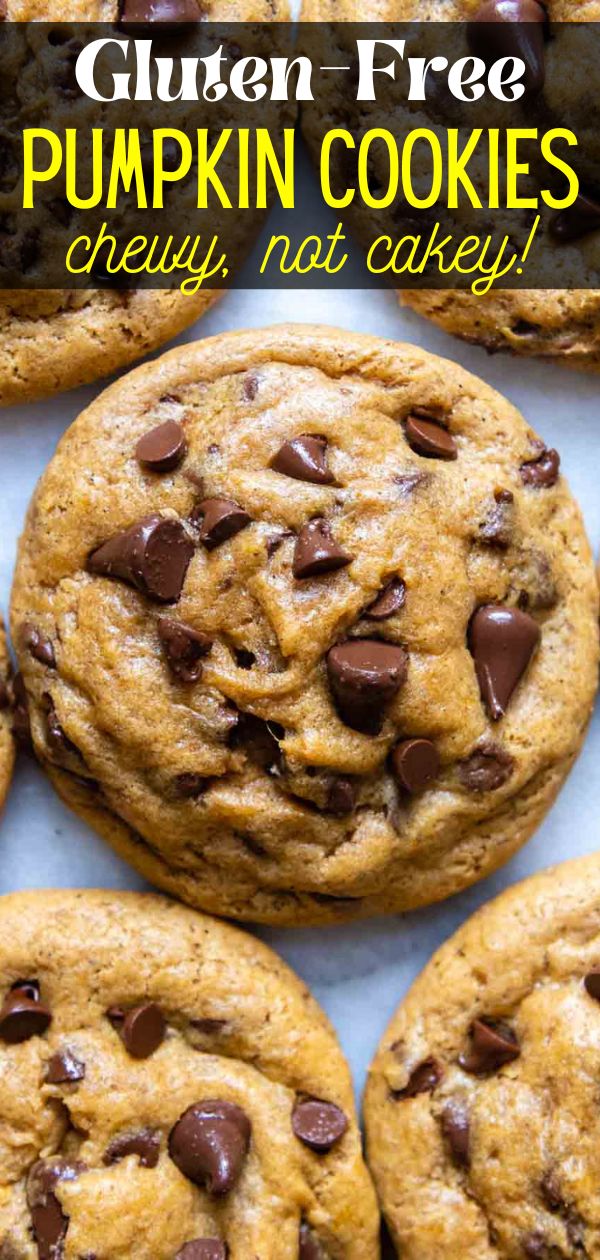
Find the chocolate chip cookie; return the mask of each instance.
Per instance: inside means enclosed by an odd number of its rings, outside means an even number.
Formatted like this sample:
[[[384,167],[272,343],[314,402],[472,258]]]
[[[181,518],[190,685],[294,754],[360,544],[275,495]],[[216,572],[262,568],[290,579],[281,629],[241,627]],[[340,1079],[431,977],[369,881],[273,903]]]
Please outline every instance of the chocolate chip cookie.
[[[36,399],[95,380],[131,363],[172,338],[199,318],[220,294],[204,289],[193,295],[173,289],[38,289],[19,287],[16,279],[14,288],[0,290],[0,405]],[[193,28],[193,23],[209,19],[238,23],[285,19],[288,6],[281,0],[196,0],[56,0],[51,6],[53,22],[121,22],[126,32],[130,23],[154,23],[157,32],[181,22],[183,30]],[[0,263],[10,261],[18,275],[31,277],[39,260],[58,248],[61,258],[65,251],[64,231],[74,210],[64,198],[50,198],[44,221],[46,236],[42,241],[39,228],[23,224],[18,155],[14,155],[14,179],[2,169],[0,181]],[[67,78],[51,84],[57,100],[51,107],[56,130],[75,121],[84,136],[100,122],[95,105],[87,117],[73,112],[83,106],[73,85],[75,57],[81,46],[75,34],[60,39],[49,29],[50,53],[63,56]],[[37,48],[35,66],[32,49],[26,46],[19,82],[19,104],[28,120],[39,110],[37,77],[34,100],[28,94],[34,71],[44,67],[48,50]],[[0,5],[0,22],[49,21],[48,6],[36,0],[8,0]],[[9,145],[3,145],[2,161],[9,163]],[[89,214],[80,230],[90,232]],[[136,234],[129,228],[126,240]],[[229,240],[237,239],[231,229]],[[69,239],[78,233],[71,229]]]
[[[597,127],[590,124],[589,94],[581,89],[583,81],[596,77],[595,59],[585,66],[585,49],[567,24],[583,20],[590,23],[600,20],[600,4],[594,0],[584,6],[569,0],[474,0],[368,0],[303,0],[302,15],[306,21],[335,22],[465,22],[464,47],[455,50],[456,57],[475,54],[487,61],[504,56],[522,56],[526,63],[525,82],[529,95],[524,119],[514,115],[511,126],[529,126],[533,117],[541,132],[555,125],[574,125],[580,142],[576,161],[582,191],[572,206],[563,211],[541,210],[541,225],[536,236],[536,250],[542,245],[549,280],[565,271],[565,260],[584,286],[586,273],[596,273],[600,254],[600,184],[598,180]],[[398,292],[399,300],[465,341],[485,347],[489,352],[508,351],[524,356],[537,356],[571,366],[597,370],[600,364],[600,290],[571,283],[571,287],[505,290],[496,286],[486,295],[477,295],[468,290],[403,289]],[[504,223],[499,210],[488,223],[462,205],[456,220],[445,211],[441,224],[464,238],[471,232],[507,231],[517,249],[525,247],[536,211],[511,212]],[[456,103],[441,86],[438,92],[432,75],[426,109],[410,123],[445,131]],[[390,213],[398,234],[424,230],[424,219],[412,223],[410,208],[392,207]],[[337,125],[347,125],[348,102],[355,96],[355,84],[338,97]],[[384,105],[379,117],[375,110],[366,125],[389,126],[384,85],[377,88]],[[485,206],[486,180],[476,162],[468,166]],[[506,117],[493,118],[490,110],[487,123],[506,127]],[[425,240],[439,215],[432,207]],[[354,216],[360,237],[361,212],[353,209],[346,213]],[[314,155],[316,149],[310,126],[305,129]],[[440,51],[439,40],[433,40],[428,56]],[[387,170],[384,162],[380,183],[386,188]],[[321,141],[323,128],[315,125],[312,129]],[[369,243],[376,238],[377,230],[370,225]],[[346,62],[353,52],[342,43]],[[343,42],[343,32],[335,27],[335,38]],[[553,23],[552,38],[548,38],[548,19]],[[381,230],[390,231],[385,216]],[[369,156],[375,168],[379,159]],[[539,181],[529,194],[539,191]],[[396,121],[399,136],[405,134]]]
[[[462,369],[417,348],[323,327],[291,326],[225,335],[178,349],[111,386],[69,429],[38,487],[21,543],[12,602],[13,635],[28,697],[34,745],[61,796],[149,879],[195,905],[235,917],[292,924],[395,911],[445,897],[499,865],[527,839],[552,801],[583,739],[597,683],[597,583],[581,520],[553,449],[548,450],[510,403]],[[29,648],[32,629],[52,646],[54,661],[44,663]]]
[[[9,662],[4,625],[0,617],[0,809],[4,803],[12,775],[14,759],[14,744],[13,740],[11,707],[12,689],[9,677]]]
[[[229,926],[195,914],[158,897],[85,891],[23,893],[0,899],[0,1160],[3,1187],[0,1199],[0,1255],[5,1260],[198,1260],[370,1260],[378,1258],[378,1217],[372,1187],[362,1158],[348,1069],[330,1025],[306,988],[267,947]]]
[[[437,953],[411,988],[386,1032],[371,1069],[365,1104],[369,1160],[399,1256],[412,1260],[566,1260],[598,1256],[600,1239],[597,1200],[597,1084],[600,1060],[600,856],[596,855],[553,868],[516,886],[475,914]]]

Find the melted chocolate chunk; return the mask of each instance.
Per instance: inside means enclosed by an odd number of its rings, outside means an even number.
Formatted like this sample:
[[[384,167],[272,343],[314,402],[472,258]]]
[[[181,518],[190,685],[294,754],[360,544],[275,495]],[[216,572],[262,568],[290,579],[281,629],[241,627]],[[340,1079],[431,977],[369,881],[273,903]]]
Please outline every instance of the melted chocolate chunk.
[[[538,92],[543,85],[545,74],[545,37],[546,11],[536,0],[486,0],[467,27],[468,42],[472,53],[481,58],[488,64],[502,57],[519,57],[525,62],[525,73],[523,81],[528,93]]]
[[[462,783],[468,790],[476,792],[483,792],[496,790],[505,784],[511,776],[514,770],[514,760],[511,755],[498,744],[494,742],[487,742],[480,745],[469,757],[458,764],[458,774]]]
[[[470,1031],[471,1043],[468,1053],[459,1055],[460,1066],[469,1073],[475,1075],[487,1075],[493,1073],[520,1056],[520,1049],[517,1039],[512,1029],[503,1022],[481,1018],[474,1020]]]
[[[234,501],[222,498],[213,497],[202,500],[193,511],[191,519],[192,524],[199,527],[199,539],[209,552],[235,536],[251,523],[251,518],[247,512]]]
[[[335,480],[327,462],[327,440],[323,436],[303,434],[284,443],[270,461],[270,467],[279,473],[294,479],[320,485],[332,485]]]
[[[469,630],[469,646],[474,659],[477,677],[482,698],[493,721],[499,720],[504,715],[514,691],[525,672],[540,641],[540,628],[529,615],[517,609],[497,604],[490,604],[479,608],[472,618]]]
[[[296,542],[293,561],[293,574],[297,581],[334,572],[349,565],[354,557],[348,553],[335,541],[329,522],[322,518],[317,518],[310,521],[302,527]]]
[[[249,1118],[239,1106],[226,1100],[210,1099],[195,1104],[186,1110],[174,1126],[169,1137],[169,1154],[181,1173],[195,1184],[206,1189],[213,1195],[225,1195],[234,1187],[241,1173],[250,1145],[251,1127]]]
[[[343,1111],[335,1104],[314,1098],[296,1101],[292,1115],[292,1129],[297,1138],[316,1152],[327,1153],[340,1141],[348,1127],[348,1121]]]
[[[162,616],[157,623],[158,634],[168,663],[172,671],[180,681],[190,684],[198,681],[202,673],[202,658],[207,655],[212,646],[212,640],[204,633],[180,621]]]
[[[56,669],[56,662],[53,644],[48,637],[31,623],[25,623],[21,629],[21,638],[23,645],[29,652],[31,656],[41,664],[50,669]]]
[[[147,1168],[155,1168],[158,1162],[160,1151],[160,1134],[154,1130],[145,1128],[136,1132],[121,1134],[114,1138],[110,1143],[103,1157],[103,1163],[107,1166],[112,1165],[131,1155],[137,1156],[140,1166]]]
[[[180,598],[188,567],[195,549],[180,521],[158,515],[146,517],[128,529],[115,535],[91,553],[87,565],[89,573],[123,581],[136,588],[149,598],[161,603],[174,603]]]
[[[429,1057],[415,1067],[411,1073],[408,1082],[402,1089],[393,1091],[394,1098],[398,1100],[409,1099],[424,1093],[432,1093],[440,1082],[443,1076],[443,1067],[434,1057]]]
[[[363,639],[351,639],[330,649],[327,655],[327,673],[337,712],[344,723],[354,729],[374,736],[381,730],[385,714],[385,706],[395,697],[405,682],[408,668],[408,655],[402,647],[379,640]]]

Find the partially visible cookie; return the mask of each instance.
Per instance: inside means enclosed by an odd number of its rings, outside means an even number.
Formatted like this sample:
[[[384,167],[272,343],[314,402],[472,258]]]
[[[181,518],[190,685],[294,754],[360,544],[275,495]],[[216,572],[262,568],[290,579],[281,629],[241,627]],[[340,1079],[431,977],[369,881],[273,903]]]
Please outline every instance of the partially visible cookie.
[[[597,1083],[600,1078],[600,856],[596,855],[550,869],[514,887],[478,912],[438,951],[408,993],[387,1030],[371,1068],[365,1102],[369,1160],[386,1217],[401,1260],[594,1260],[600,1253],[600,1212],[597,1195],[600,1130]]]
[[[0,809],[5,800],[11,780],[14,761],[14,744],[12,728],[12,719],[10,703],[11,698],[9,681],[10,667],[3,621],[0,617]]]
[[[1,1257],[34,1260],[251,1260],[378,1260],[378,1219],[372,1187],[363,1161],[348,1069],[329,1023],[305,987],[267,947],[233,928],[152,896],[83,891],[16,894],[0,900],[0,1253]]]
[[[508,401],[458,367],[417,348],[324,327],[288,326],[221,336],[181,348],[136,371],[100,396],[66,433],[36,492],[22,538],[12,600],[12,629],[29,704],[35,749],[63,798],[153,882],[195,905],[229,916],[292,924],[395,911],[443,898],[495,868],[528,838],[554,798],[582,742],[597,684],[597,583],[582,523],[554,450],[547,449]],[[54,663],[30,651],[32,629],[51,646]]]

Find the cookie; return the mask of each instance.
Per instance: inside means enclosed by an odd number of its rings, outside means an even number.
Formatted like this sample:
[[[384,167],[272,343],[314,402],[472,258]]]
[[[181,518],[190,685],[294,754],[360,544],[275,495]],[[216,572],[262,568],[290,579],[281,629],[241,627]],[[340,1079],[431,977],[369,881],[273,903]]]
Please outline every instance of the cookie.
[[[220,336],[178,349],[129,375],[98,398],[67,432],[36,491],[21,543],[12,600],[13,637],[24,678],[36,751],[62,797],[150,880],[195,905],[230,916],[284,924],[333,921],[399,910],[443,898],[498,866],[527,839],[554,798],[582,741],[597,684],[597,583],[579,512],[561,475],[557,451],[547,449],[509,402],[461,368],[417,348],[323,327],[292,325]],[[31,625],[53,646],[55,668],[39,661],[26,645]]]
[[[535,1260],[564,1260],[598,1255],[597,1162],[597,1083],[600,1061],[600,859],[598,854],[560,865],[511,888],[472,917],[435,955],[408,993],[385,1034],[371,1068],[365,1102],[369,1160],[398,1253],[406,1260]]]
[[[378,1215],[372,1188],[362,1157],[349,1072],[330,1024],[306,988],[266,946],[235,929],[150,895],[70,890],[17,894],[0,899],[0,1089],[2,1193],[0,1197],[0,1254],[4,1260],[77,1260],[99,1256],[106,1260],[265,1260],[377,1260]]]
[[[11,780],[14,761],[14,745],[12,727],[10,670],[6,639],[3,622],[0,617],[0,809],[4,803]]]
[[[108,289],[42,289],[18,288],[0,291],[0,405],[32,400],[93,381],[134,362],[172,338],[199,318],[220,295],[216,290],[201,290],[193,296],[177,289]],[[14,155],[14,175],[11,179],[10,156],[7,148],[0,199],[0,248],[4,262],[14,256],[16,271],[26,275],[40,257],[53,257],[53,249],[65,253],[64,214],[72,213],[67,202],[53,197],[40,225],[23,227],[18,155]],[[197,6],[196,0],[164,0],[133,5],[137,21],[153,20],[159,33],[162,23],[211,19],[238,23],[285,19],[288,10],[283,0],[217,0]],[[64,59],[66,80],[58,79],[52,117],[70,126],[75,122],[84,136],[98,120],[95,107],[79,98],[73,86],[74,55],[81,45],[73,38],[73,54],[69,54],[70,43],[53,44],[51,54]],[[128,12],[126,0],[60,0],[52,6],[53,20],[113,23]],[[35,0],[9,0],[0,7],[0,16],[15,22],[48,20],[47,5]],[[26,46],[18,82],[22,96],[18,103],[28,120],[37,107],[38,79],[34,104],[27,95],[34,55]],[[243,220],[235,230],[228,225],[228,244],[233,244],[244,231]],[[36,50],[42,67],[47,50]],[[92,237],[103,223],[101,211]],[[84,230],[91,231],[88,212]],[[134,229],[147,230],[145,220]],[[88,115],[74,112],[88,106]],[[129,225],[126,238],[136,234]]]
[[[583,191],[598,188],[597,126],[590,121],[589,102],[581,90],[582,79],[595,73],[595,56],[585,65],[586,46],[567,24],[582,19],[582,7],[571,0],[553,0],[543,5],[536,0],[518,0],[509,11],[528,23],[529,47],[506,41],[506,22],[494,20],[494,11],[503,9],[502,0],[493,0],[481,6],[480,0],[370,0],[368,5],[351,0],[303,0],[302,15],[305,21],[346,22],[376,21],[473,22],[480,13],[499,36],[497,46],[474,44],[456,49],[456,57],[469,54],[525,55],[529,85],[535,72],[536,83],[535,116],[542,131],[567,118],[579,137],[578,168]],[[600,290],[579,286],[572,279],[568,288],[504,290],[495,286],[487,295],[475,295],[469,290],[399,289],[398,299],[451,333],[492,353],[503,350],[523,356],[536,356],[578,368],[597,369],[600,365]],[[595,197],[582,194],[568,211],[553,212],[541,206],[541,225],[536,236],[537,250],[542,239],[544,257],[550,278],[561,274],[568,259],[569,275],[582,278],[597,272],[600,255],[600,192]],[[411,208],[391,207],[390,222],[357,207],[348,210],[359,236],[371,243],[382,230],[400,236],[402,230],[423,231],[423,222],[411,222]],[[436,92],[430,87],[428,111],[410,115],[408,126],[437,127],[443,134],[448,124],[462,121],[452,116],[457,104],[442,87]],[[536,211],[525,211],[520,215],[495,213],[494,229],[509,234],[517,250],[525,248]],[[383,101],[381,112],[375,106],[366,121],[359,111],[353,123],[356,131],[369,126],[389,126],[390,111],[398,109],[397,97],[387,83],[378,85],[378,99]],[[445,212],[444,227],[460,237],[482,232],[481,217],[462,206],[457,221]],[[327,85],[326,101],[338,101],[333,121],[348,127],[349,89],[336,81]],[[318,118],[304,126],[313,156],[318,155],[325,123]],[[487,162],[479,169],[476,161],[468,166],[484,205],[487,194]],[[585,6],[585,22],[600,20],[600,4],[595,0]],[[384,167],[379,183],[386,188],[388,173],[382,154],[372,153],[370,163]],[[555,24],[550,42],[543,37],[545,15]],[[336,25],[334,38],[349,56],[342,29]],[[487,123],[506,127],[506,118],[492,116],[490,105]],[[423,176],[426,189],[431,185],[428,161]],[[439,41],[433,40],[427,56],[439,51]],[[431,210],[426,237],[437,216]],[[528,125],[529,113],[524,120],[515,119],[514,125]],[[403,136],[403,124],[397,119],[398,135]],[[539,182],[529,190],[537,195]]]

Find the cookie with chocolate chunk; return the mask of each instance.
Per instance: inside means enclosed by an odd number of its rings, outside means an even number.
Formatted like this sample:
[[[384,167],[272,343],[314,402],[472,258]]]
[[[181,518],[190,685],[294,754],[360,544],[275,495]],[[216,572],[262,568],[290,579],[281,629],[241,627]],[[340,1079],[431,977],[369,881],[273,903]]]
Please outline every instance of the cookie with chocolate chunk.
[[[266,946],[234,928],[153,896],[70,890],[17,894],[0,899],[0,1160],[4,1183],[0,1206],[0,1256],[45,1260],[247,1260],[250,1255],[349,1260],[378,1260],[379,1217],[371,1182],[363,1161],[349,1072],[330,1024],[306,988]]]
[[[14,759],[13,718],[11,711],[12,688],[9,675],[10,674],[8,653],[3,621],[0,617],[0,809],[3,804],[11,781]]]
[[[12,601],[13,635],[27,692],[34,747],[62,797],[149,879],[191,903],[229,916],[293,924],[396,911],[445,897],[499,865],[526,840],[551,803],[580,747],[595,694],[598,647],[596,580],[581,518],[560,470],[558,453],[545,447],[510,403],[462,369],[417,348],[321,327],[285,326],[222,336],[179,349],[128,376],[96,400],[66,433],[35,494],[21,544]],[[32,627],[53,646],[54,667],[28,647]]]
[[[415,1260],[554,1260],[597,1255],[598,1223],[596,1194],[598,1135],[597,1083],[600,1072],[600,857],[595,855],[558,866],[516,885],[477,912],[433,957],[404,999],[383,1038],[370,1071],[365,1103],[368,1157],[398,1257]]]

